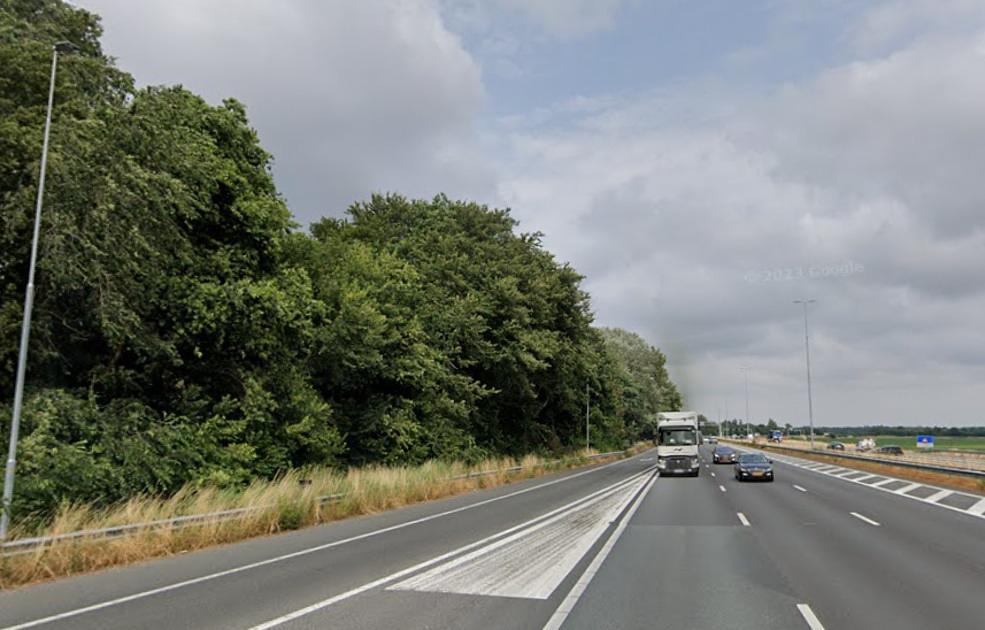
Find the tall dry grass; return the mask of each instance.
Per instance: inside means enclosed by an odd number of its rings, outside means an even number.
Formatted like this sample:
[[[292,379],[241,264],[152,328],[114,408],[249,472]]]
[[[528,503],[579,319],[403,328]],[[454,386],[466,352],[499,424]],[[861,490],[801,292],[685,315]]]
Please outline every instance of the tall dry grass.
[[[482,488],[492,487],[557,470],[604,461],[585,457],[597,453],[584,450],[556,461],[530,455],[518,460],[510,458],[489,459],[471,466],[458,462],[430,461],[417,466],[371,466],[342,472],[331,469],[291,471],[273,480],[259,480],[240,491],[187,487],[171,497],[139,496],[107,509],[95,509],[84,504],[64,505],[47,527],[33,531],[15,527],[10,540],[32,536],[50,536],[86,530],[166,520],[177,517],[254,507],[231,518],[217,518],[176,525],[166,524],[117,537],[87,537],[55,542],[20,554],[0,557],[0,589],[208,547],[253,537],[306,527],[353,516],[374,513]],[[647,445],[636,445],[630,452],[644,450]],[[323,497],[338,497],[326,502]],[[522,465],[522,470],[508,470]]]

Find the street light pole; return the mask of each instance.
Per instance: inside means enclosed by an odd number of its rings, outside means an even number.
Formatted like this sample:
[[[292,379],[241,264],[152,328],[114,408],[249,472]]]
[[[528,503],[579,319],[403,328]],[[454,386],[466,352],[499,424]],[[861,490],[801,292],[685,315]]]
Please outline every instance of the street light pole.
[[[590,449],[590,394],[589,383],[586,382],[586,451]]]
[[[63,41],[53,45],[48,99],[43,141],[38,190],[36,204],[28,279],[25,295],[23,318],[16,376],[8,456],[6,463],[2,500],[0,511],[0,542],[7,538],[14,485],[14,476],[16,464],[16,452],[23,401],[23,395],[34,293],[34,281],[40,228],[53,102],[58,53],[63,52],[67,53],[78,49],[72,43]]]
[[[745,418],[747,429],[747,434],[751,434],[751,427],[749,415],[749,404],[748,381],[748,367],[742,367],[741,369],[744,375],[745,389]]]
[[[803,300],[795,300],[794,303],[802,305],[804,314],[805,342],[806,370],[809,410],[810,438],[810,446],[812,450],[815,448],[815,440],[813,420],[812,395],[809,343],[808,312],[808,304],[815,303],[815,299],[807,299]]]

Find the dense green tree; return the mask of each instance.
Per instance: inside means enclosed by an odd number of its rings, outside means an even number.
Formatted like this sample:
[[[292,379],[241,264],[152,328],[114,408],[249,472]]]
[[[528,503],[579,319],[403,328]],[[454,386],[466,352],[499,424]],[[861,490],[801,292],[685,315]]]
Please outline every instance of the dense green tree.
[[[679,411],[683,405],[683,398],[666,371],[666,358],[662,352],[649,344],[636,333],[617,328],[603,328],[599,329],[605,341],[605,346],[618,367],[618,379],[622,388],[625,422],[634,436],[650,438],[655,434],[656,414],[661,411]]]
[[[589,403],[592,446],[615,449],[640,435],[656,410],[679,408],[680,396],[667,376],[662,353],[624,331],[597,331],[579,274],[543,249],[539,235],[522,233],[508,211],[440,197],[427,201],[380,195],[350,208],[346,219],[325,219],[301,234],[273,183],[269,161],[241,103],[230,99],[216,106],[179,87],[138,88],[99,48],[99,18],[59,0],[0,0],[0,399],[0,448],[6,448],[52,45],[63,38],[81,45],[79,53],[62,57],[58,73],[15,504],[18,514],[47,514],[64,499],[110,503],[141,492],[171,493],[186,483],[239,484],[297,466],[411,462],[578,448],[585,442],[585,405]]]

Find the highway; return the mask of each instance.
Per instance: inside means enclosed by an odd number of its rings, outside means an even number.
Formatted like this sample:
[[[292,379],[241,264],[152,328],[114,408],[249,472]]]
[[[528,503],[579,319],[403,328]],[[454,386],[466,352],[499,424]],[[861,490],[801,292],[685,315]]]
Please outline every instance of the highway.
[[[775,483],[740,483],[731,478],[731,466],[706,464],[698,478],[657,477],[654,450],[626,460],[532,479],[507,486],[285,534],[0,593],[0,628],[492,628],[683,628],[828,629],[881,628],[935,630],[985,627],[985,519],[793,465],[792,458],[777,458]]]

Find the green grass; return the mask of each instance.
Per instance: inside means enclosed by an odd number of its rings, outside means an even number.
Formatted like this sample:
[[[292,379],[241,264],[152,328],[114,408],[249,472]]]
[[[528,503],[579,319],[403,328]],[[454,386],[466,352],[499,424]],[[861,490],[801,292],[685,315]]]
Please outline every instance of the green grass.
[[[947,449],[957,449],[979,451],[985,453],[985,436],[962,437],[935,436],[935,446],[936,450]],[[908,450],[916,450],[916,434],[905,436],[874,436],[877,446],[896,445]],[[847,444],[853,444],[861,437],[847,436],[832,439],[816,436],[815,441],[825,445],[832,441],[838,441]],[[796,436],[788,439],[796,439],[800,436]]]

